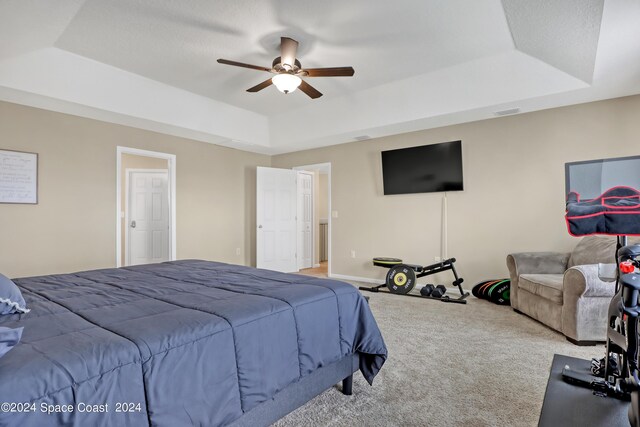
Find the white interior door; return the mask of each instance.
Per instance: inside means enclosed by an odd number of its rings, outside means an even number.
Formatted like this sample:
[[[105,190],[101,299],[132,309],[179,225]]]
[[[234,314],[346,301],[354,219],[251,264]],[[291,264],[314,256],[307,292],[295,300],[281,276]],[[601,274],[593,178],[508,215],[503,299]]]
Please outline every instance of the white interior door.
[[[298,269],[313,268],[313,175],[308,172],[298,172],[298,209],[297,213],[298,231]]]
[[[168,174],[164,172],[151,172],[129,171],[128,212],[127,243],[127,265],[135,265],[169,261],[169,210],[168,187]]]
[[[257,182],[256,219],[257,223],[256,246],[256,267],[285,272],[292,272],[297,271],[296,246],[297,242],[296,235],[297,223],[296,219],[297,179],[297,172],[293,170],[257,167]]]

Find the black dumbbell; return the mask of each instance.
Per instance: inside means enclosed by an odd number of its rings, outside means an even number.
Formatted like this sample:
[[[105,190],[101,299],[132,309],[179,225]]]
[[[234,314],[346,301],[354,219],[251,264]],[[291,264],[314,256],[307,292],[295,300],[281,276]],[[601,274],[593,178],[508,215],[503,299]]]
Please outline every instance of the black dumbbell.
[[[443,285],[437,285],[435,289],[431,292],[431,297],[440,298],[446,293],[446,287]]]
[[[428,284],[421,288],[420,293],[423,296],[431,296],[432,292],[435,290],[435,286],[432,284]]]

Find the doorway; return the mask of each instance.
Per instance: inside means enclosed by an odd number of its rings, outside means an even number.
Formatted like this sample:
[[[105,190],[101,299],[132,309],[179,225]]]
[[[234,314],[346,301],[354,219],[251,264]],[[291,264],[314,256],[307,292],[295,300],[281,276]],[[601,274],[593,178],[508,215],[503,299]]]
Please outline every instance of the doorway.
[[[162,262],[176,259],[175,196],[175,155],[123,147],[117,147],[117,221],[116,244],[116,263],[117,267]]]
[[[297,171],[297,213],[296,217],[297,223],[297,233],[298,237],[297,246],[298,271],[314,267],[314,244],[315,240],[314,219],[314,187],[315,181],[313,172],[303,171]]]
[[[331,270],[331,207],[330,203],[331,163],[325,163],[285,169],[257,167],[256,205],[256,267],[286,272],[298,272],[319,277],[329,277]]]
[[[330,219],[330,203],[331,199],[330,194],[330,189],[331,163],[323,163],[294,167],[293,169],[303,173],[312,174],[313,189],[312,190],[312,203],[313,250],[313,266],[300,269],[300,273],[317,277],[329,277],[330,273]]]

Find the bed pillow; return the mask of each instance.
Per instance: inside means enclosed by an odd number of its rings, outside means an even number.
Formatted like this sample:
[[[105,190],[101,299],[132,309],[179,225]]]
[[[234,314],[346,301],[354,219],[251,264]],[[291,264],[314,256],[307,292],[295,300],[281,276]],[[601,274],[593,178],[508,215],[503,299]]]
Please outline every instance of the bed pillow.
[[[0,357],[2,357],[16,345],[17,345],[21,338],[23,330],[23,327],[19,328],[13,329],[5,327],[0,327]]]
[[[26,313],[30,311],[26,307],[25,301],[19,289],[15,283],[0,273],[0,315],[19,313]]]

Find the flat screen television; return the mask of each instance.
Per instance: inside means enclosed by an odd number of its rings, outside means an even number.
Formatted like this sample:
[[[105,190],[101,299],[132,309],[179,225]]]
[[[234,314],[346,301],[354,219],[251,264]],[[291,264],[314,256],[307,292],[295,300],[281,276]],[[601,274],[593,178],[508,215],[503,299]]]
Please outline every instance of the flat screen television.
[[[448,142],[386,151],[381,152],[382,158],[383,186],[385,195],[455,191],[463,191],[462,141]]]
[[[623,186],[634,188],[640,190],[640,156],[624,157],[584,161],[565,163],[565,185],[566,195],[573,191],[579,194],[581,200],[594,199],[612,187]]]

